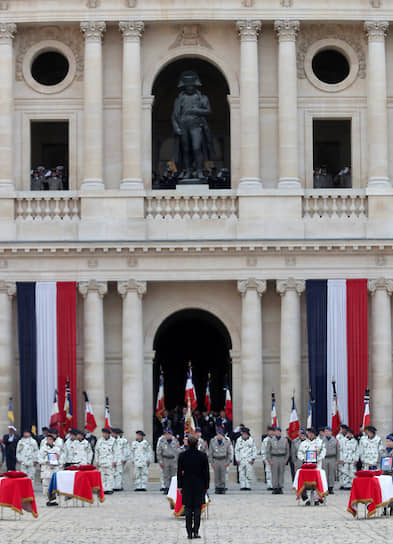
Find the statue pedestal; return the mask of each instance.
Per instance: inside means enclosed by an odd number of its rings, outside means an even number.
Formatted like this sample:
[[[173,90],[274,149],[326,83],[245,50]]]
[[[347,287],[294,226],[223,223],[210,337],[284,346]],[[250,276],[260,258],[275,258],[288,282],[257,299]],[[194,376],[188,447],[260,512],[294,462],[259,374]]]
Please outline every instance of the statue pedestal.
[[[181,184],[177,184],[176,187],[176,191],[193,194],[200,193],[204,193],[209,191],[209,185],[205,183],[198,183],[199,180],[195,179],[189,179],[187,180],[183,180]]]

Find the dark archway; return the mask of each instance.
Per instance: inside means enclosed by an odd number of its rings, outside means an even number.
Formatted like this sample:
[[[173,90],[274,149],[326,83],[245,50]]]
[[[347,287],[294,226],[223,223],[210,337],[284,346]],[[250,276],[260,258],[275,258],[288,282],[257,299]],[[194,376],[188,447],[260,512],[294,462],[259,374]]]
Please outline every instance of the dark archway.
[[[154,384],[154,400],[156,400],[159,384],[160,367],[163,369],[165,381],[165,399],[167,408],[172,411],[177,407],[183,407],[188,363],[192,362],[193,379],[196,389],[199,411],[203,410],[206,385],[209,372],[211,376],[211,389],[212,411],[218,411],[223,408],[225,401],[225,393],[224,388],[227,380],[230,388],[232,378],[230,352],[232,344],[228,330],[218,318],[209,312],[198,309],[185,309],[170,315],[160,326],[155,336],[154,343],[155,356],[153,376]]]
[[[153,147],[152,151],[153,189],[172,189],[176,186],[169,186],[166,174],[169,163],[173,162],[175,145],[171,120],[174,102],[179,91],[177,87],[180,74],[187,70],[193,70],[198,74],[202,84],[202,92],[209,97],[212,113],[208,120],[214,143],[214,161],[206,166],[214,169],[212,178],[217,177],[222,168],[230,170],[230,113],[227,97],[230,93],[228,84],[222,73],[212,64],[207,61],[194,57],[186,57],[175,61],[163,68],[156,78],[153,86],[152,93],[155,97],[152,114],[152,127]],[[216,181],[208,184],[213,188],[230,188],[230,178],[228,173],[225,180],[220,175]]]

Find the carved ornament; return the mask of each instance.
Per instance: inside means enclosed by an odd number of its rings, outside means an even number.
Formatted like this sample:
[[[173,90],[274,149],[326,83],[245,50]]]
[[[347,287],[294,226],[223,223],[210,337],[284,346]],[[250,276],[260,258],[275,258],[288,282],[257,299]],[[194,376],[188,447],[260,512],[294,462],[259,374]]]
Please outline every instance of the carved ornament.
[[[186,24],[181,27],[180,31],[175,40],[169,47],[170,50],[178,47],[197,46],[204,47],[210,49],[212,49],[211,45],[208,42],[204,37],[201,32],[200,25],[196,24]]]

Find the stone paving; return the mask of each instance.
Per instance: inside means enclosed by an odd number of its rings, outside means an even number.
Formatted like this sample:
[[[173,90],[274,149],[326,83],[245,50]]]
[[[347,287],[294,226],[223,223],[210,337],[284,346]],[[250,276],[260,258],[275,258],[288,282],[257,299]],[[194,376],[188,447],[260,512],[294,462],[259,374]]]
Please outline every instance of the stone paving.
[[[201,530],[202,539],[198,542],[213,544],[236,544],[240,543],[255,544],[284,544],[296,541],[303,544],[345,544],[393,543],[393,518],[379,518],[367,520],[355,520],[346,510],[348,492],[336,491],[335,495],[329,497],[327,506],[311,507],[297,506],[294,493],[287,487],[284,495],[274,496],[265,490],[265,484],[256,483],[252,492],[240,492],[238,484],[230,483],[228,494],[216,497],[213,492],[208,518],[203,520]],[[4,519],[0,521],[0,541],[7,543],[36,544],[112,544],[116,543],[161,544],[177,544],[187,542],[183,519],[175,519],[166,499],[157,489],[158,483],[150,483],[148,493],[138,493],[127,491],[108,496],[104,504],[97,506],[50,508],[46,507],[40,488],[36,485],[39,518],[35,519],[29,514],[24,514],[20,520],[14,520],[14,512],[4,508]]]

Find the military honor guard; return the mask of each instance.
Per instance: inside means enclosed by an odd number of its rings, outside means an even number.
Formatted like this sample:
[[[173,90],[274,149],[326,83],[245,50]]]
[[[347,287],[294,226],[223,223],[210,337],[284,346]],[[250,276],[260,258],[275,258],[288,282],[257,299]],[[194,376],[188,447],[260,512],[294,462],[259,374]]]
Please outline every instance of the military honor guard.
[[[60,470],[63,463],[62,452],[60,447],[56,445],[53,435],[50,434],[46,437],[44,445],[41,441],[41,447],[39,451],[38,458],[41,468],[41,477],[44,495],[47,496],[49,486],[51,478],[54,472]],[[47,506],[57,506],[57,502],[48,498]]]
[[[377,429],[373,425],[368,425],[365,429],[366,437],[360,441],[359,446],[359,456],[364,470],[377,470],[380,464],[380,462],[384,448],[383,445],[382,440],[376,433]]]
[[[126,464],[131,458],[130,447],[127,439],[123,435],[122,429],[118,428],[112,428],[112,435],[115,440],[115,447],[117,451],[117,460],[116,465],[114,471],[114,491],[122,491],[124,487],[123,480],[123,476],[124,468]]]
[[[145,434],[143,430],[138,430],[136,433],[136,438],[131,445],[131,457],[134,467],[135,487],[135,491],[146,491],[148,479],[149,467],[153,460],[153,451],[150,444],[145,438]]]
[[[157,460],[163,471],[164,483],[164,493],[167,494],[170,486],[171,478],[176,475],[177,469],[177,463],[180,445],[175,437],[174,437],[171,429],[167,428],[164,431],[163,439],[159,439],[156,450]]]
[[[86,465],[91,464],[93,457],[93,452],[89,442],[85,437],[85,433],[78,429],[77,434],[77,439],[79,442],[79,456],[80,460],[79,465]]]
[[[194,436],[196,437],[198,441],[197,448],[198,450],[204,452],[202,453],[207,453],[208,447],[207,441],[202,438],[202,432],[200,428],[198,426],[195,430]]]
[[[300,428],[299,432],[299,436],[293,440],[292,439],[291,446],[291,454],[295,467],[295,472],[300,469],[301,465],[302,465],[302,461],[299,460],[298,455],[298,451],[300,446],[303,441],[307,439],[307,433],[305,429],[304,428]]]
[[[115,440],[111,435],[111,429],[104,427],[102,430],[102,437],[99,438],[96,444],[94,462],[97,467],[101,472],[103,488],[105,494],[113,494],[114,482],[114,469],[119,459],[117,450],[115,446]]]
[[[227,469],[229,466],[233,457],[233,450],[232,445],[229,439],[225,437],[223,428],[218,428],[216,436],[212,438],[209,445],[208,454],[209,461],[214,471],[215,489],[216,494],[225,494]]]
[[[289,457],[289,443],[287,439],[281,435],[281,427],[275,427],[274,435],[268,442],[266,450],[266,458],[271,468],[273,491],[272,489],[272,494],[282,494],[283,492],[285,467]]]
[[[335,437],[333,436],[331,427],[326,426],[324,430],[324,436],[322,440],[324,444],[326,452],[325,458],[323,459],[322,466],[326,473],[328,484],[328,488],[329,494],[334,494],[334,484],[335,480],[337,463],[338,443]]]
[[[35,476],[36,467],[38,463],[38,452],[39,450],[37,442],[32,436],[31,431],[25,430],[21,439],[17,442],[16,455],[17,460],[21,465],[21,471],[26,473],[29,478],[34,482]]]
[[[317,468],[322,469],[322,462],[326,455],[326,451],[325,446],[321,438],[316,435],[316,430],[312,427],[307,429],[307,439],[303,441],[299,447],[298,452],[298,459],[304,464],[307,460],[307,452],[310,451],[316,452],[316,460]]]
[[[338,443],[338,465],[340,467],[340,488],[348,490],[351,489],[353,480],[357,469],[357,465],[359,458],[359,447],[358,442],[354,436],[353,429],[347,428],[345,437]]]
[[[340,424],[340,430],[336,437],[336,438],[338,445],[338,449],[342,448],[341,447],[341,443],[345,440],[348,428],[348,426],[344,424]],[[340,489],[344,489],[344,482],[345,478],[342,473],[343,469],[343,466],[340,462],[338,465],[338,474]]]
[[[272,476],[270,463],[267,460],[266,453],[269,441],[274,435],[274,426],[267,426],[267,435],[263,438],[261,446],[261,452],[262,460],[264,464],[265,472],[265,477],[268,490],[272,490]]]
[[[237,439],[235,447],[235,457],[239,470],[239,479],[241,487],[239,488],[242,490],[251,490],[251,484],[254,474],[253,467],[257,454],[256,444],[250,434],[250,430],[246,427],[242,428],[241,436]]]
[[[69,438],[65,441],[64,448],[64,463],[67,465],[74,465],[87,464],[86,459],[86,454],[82,451],[83,447],[78,437],[78,429],[71,429],[69,432]]]

